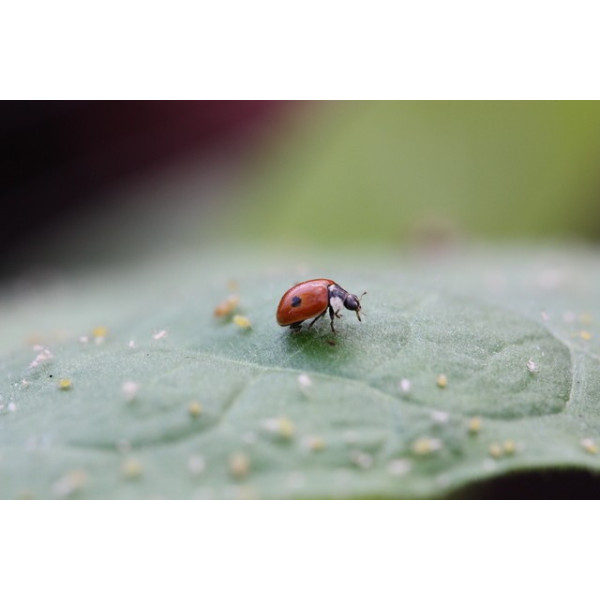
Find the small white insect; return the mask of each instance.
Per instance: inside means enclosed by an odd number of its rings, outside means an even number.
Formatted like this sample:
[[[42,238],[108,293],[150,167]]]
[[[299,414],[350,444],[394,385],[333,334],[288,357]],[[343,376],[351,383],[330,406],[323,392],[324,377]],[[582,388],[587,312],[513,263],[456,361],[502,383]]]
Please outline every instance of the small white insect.
[[[367,469],[372,466],[374,461],[373,456],[367,453],[358,450],[351,452],[350,457],[352,462],[357,466],[362,469]]]
[[[122,385],[121,389],[123,396],[125,402],[132,402],[136,397],[138,393],[141,385],[136,382],[132,381],[125,381]]]
[[[306,395],[309,391],[313,383],[311,378],[307,374],[303,373],[297,377],[298,384],[302,393]]]
[[[430,413],[431,418],[435,423],[444,424],[448,422],[450,417],[449,413],[442,411],[435,410]]]
[[[589,453],[592,454],[598,454],[599,450],[598,446],[594,440],[590,438],[585,438],[580,441],[581,446]]]
[[[396,459],[389,462],[387,468],[388,472],[392,475],[397,476],[401,476],[406,474],[411,471],[412,465],[411,461],[404,459]]]
[[[197,455],[191,455],[188,460],[188,469],[192,475],[198,475],[205,472],[206,462],[203,456]]]
[[[52,352],[47,348],[43,348],[39,354],[36,357],[30,364],[30,368],[35,368],[44,363],[50,361],[53,357]],[[33,348],[40,348],[37,346]]]

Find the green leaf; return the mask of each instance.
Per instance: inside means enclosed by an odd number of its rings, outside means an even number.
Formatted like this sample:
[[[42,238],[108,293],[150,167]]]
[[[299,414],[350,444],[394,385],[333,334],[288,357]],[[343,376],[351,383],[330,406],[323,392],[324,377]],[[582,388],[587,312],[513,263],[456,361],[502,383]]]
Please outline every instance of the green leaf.
[[[556,252],[531,249],[478,248],[467,254],[439,259],[325,256],[297,268],[294,261],[244,252],[242,259],[221,257],[218,264],[183,255],[148,265],[87,275],[4,297],[0,373],[0,496],[5,497],[148,498],[441,497],[464,493],[506,474],[551,468],[600,470],[600,409],[599,339],[600,271],[596,255],[579,250]],[[346,311],[333,336],[325,320],[297,334],[276,325],[274,312],[281,294],[294,282],[318,276],[332,277],[353,293],[365,291],[363,323]],[[242,329],[229,317],[215,318],[212,309],[231,293],[227,281],[236,279],[240,303],[235,311],[251,320],[252,328]],[[438,385],[441,373],[447,377],[446,387]]]
[[[600,128],[600,104],[595,102],[471,102],[352,102],[311,104],[293,133],[275,141],[275,149],[255,164],[240,187],[241,196],[250,200],[233,215],[226,215],[223,231],[238,223],[239,234],[249,239],[308,240],[318,244],[358,242],[363,244],[402,243],[424,234],[452,236],[468,233],[493,238],[533,238],[581,235],[596,240],[600,234],[597,217],[597,181]]]

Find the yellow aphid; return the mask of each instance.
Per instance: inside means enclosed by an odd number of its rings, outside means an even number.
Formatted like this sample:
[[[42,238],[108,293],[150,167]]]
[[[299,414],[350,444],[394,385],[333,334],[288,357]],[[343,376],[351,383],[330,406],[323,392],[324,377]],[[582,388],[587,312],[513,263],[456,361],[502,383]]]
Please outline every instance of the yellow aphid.
[[[250,461],[247,455],[240,453],[236,453],[230,456],[229,463],[229,470],[231,475],[236,478],[239,479],[243,478],[248,475],[250,468]]]
[[[504,453],[503,448],[499,443],[492,443],[489,447],[489,451],[490,455],[494,458],[500,458],[503,454]]]
[[[321,451],[325,449],[326,445],[324,439],[318,436],[309,436],[304,441],[304,445],[308,450],[313,451]]]
[[[142,475],[143,469],[142,465],[140,461],[134,458],[129,458],[123,462],[121,470],[124,476],[130,479],[134,479],[139,477]]]
[[[198,402],[196,401],[192,401],[188,406],[188,412],[191,417],[198,417],[202,412],[202,405]]]
[[[509,439],[504,442],[502,447],[504,453],[510,455],[514,454],[516,450],[516,446],[514,441]]]
[[[68,472],[56,482],[53,487],[53,490],[56,495],[62,497],[68,497],[80,490],[85,486],[87,479],[87,473],[82,469],[77,469]]]
[[[581,440],[581,445],[586,451],[587,452],[591,454],[597,454],[600,450],[598,446],[594,440],[590,438],[586,438]]]
[[[230,315],[235,309],[239,303],[239,296],[232,294],[218,304],[215,308],[213,313],[215,317],[221,317]]]
[[[44,342],[45,341],[44,337],[40,334],[35,333],[37,334],[31,334],[27,336],[26,341],[27,345],[32,346],[33,346],[35,351],[37,351],[35,347],[37,346],[41,346]]]
[[[294,435],[295,430],[294,425],[287,417],[277,417],[279,418],[269,419],[263,422],[263,425],[265,429],[275,434],[282,439],[286,440],[290,440]]]
[[[436,380],[436,383],[439,388],[446,388],[448,383],[448,379],[446,375],[444,374],[439,374]]]
[[[243,329],[247,329],[251,327],[251,323],[249,319],[246,317],[242,315],[235,315],[233,318],[233,322],[238,326]]]
[[[68,390],[72,389],[72,381],[69,379],[60,379],[59,384],[59,389],[62,390]]]
[[[411,448],[413,453],[417,455],[428,455],[438,450],[442,447],[442,441],[438,439],[434,438],[423,437],[418,439],[413,443]]]
[[[469,433],[474,435],[479,433],[481,429],[482,425],[482,420],[479,416],[475,416],[468,420],[468,431]]]
[[[287,418],[284,417],[279,419],[278,424],[278,432],[281,437],[285,439],[291,439],[294,435],[295,428],[292,422]]]
[[[92,334],[94,338],[104,338],[106,337],[108,333],[108,329],[106,327],[102,326],[97,326],[99,327],[95,327],[92,331]]]
[[[580,336],[583,340],[588,341],[589,341],[592,337],[591,333],[585,330],[583,330],[580,332]]]

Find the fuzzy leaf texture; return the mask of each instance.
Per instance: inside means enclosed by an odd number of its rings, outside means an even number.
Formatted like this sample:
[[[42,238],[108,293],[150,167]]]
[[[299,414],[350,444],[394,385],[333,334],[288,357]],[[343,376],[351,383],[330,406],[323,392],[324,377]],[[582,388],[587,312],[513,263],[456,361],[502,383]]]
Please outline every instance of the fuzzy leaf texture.
[[[580,249],[562,250],[484,248],[439,259],[322,256],[304,264],[241,252],[237,258],[201,261],[190,254],[50,284],[31,292],[16,291],[3,297],[0,379],[0,497],[10,498],[436,498],[477,495],[480,488],[508,474],[540,472],[548,468],[600,472],[599,343],[600,269],[596,255]],[[354,294],[366,291],[363,323],[346,310],[333,337],[325,320],[297,334],[276,325],[275,310],[280,297],[293,283],[315,277],[331,277]],[[227,316],[214,317],[213,309],[234,293],[240,302]]]

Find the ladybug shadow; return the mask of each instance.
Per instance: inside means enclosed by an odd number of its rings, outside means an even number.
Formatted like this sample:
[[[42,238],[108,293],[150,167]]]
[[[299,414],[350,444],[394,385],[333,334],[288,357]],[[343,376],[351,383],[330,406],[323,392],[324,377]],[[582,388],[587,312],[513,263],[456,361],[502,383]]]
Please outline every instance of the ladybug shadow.
[[[289,354],[296,355],[300,354],[306,358],[318,361],[334,357],[338,360],[343,356],[347,355],[348,351],[353,344],[349,343],[343,334],[320,330],[313,328],[304,328],[298,331],[287,331],[282,336],[282,344],[285,352]]]

